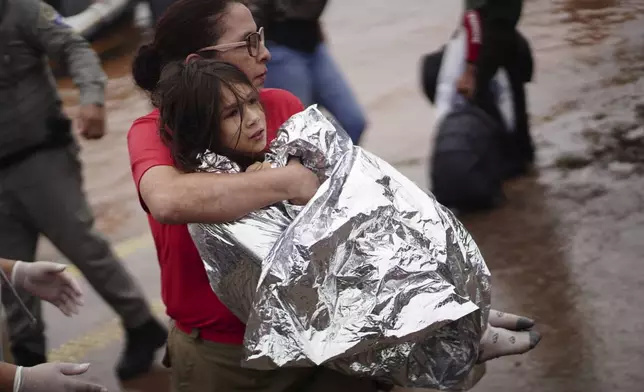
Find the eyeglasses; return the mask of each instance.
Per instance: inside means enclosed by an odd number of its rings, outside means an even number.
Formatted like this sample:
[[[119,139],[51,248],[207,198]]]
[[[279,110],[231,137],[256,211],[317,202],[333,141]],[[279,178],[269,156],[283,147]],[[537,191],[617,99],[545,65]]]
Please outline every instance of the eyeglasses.
[[[248,51],[249,55],[253,57],[258,57],[260,53],[262,45],[264,44],[264,28],[262,27],[256,32],[252,33],[246,37],[244,41],[237,42],[217,45],[203,48],[197,51],[197,53],[208,51],[217,51],[222,52],[234,49],[241,47],[246,46]]]

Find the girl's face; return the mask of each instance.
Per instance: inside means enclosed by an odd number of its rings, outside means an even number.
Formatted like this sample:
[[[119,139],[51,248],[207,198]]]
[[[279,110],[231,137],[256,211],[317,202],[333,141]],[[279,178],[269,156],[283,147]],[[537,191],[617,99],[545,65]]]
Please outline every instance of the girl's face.
[[[222,88],[222,103],[220,143],[223,148],[245,156],[250,156],[261,153],[265,148],[267,143],[265,114],[258,95],[257,91],[246,85],[241,84],[237,84],[233,86],[238,93],[239,98],[227,87]],[[240,108],[244,109],[240,113]]]

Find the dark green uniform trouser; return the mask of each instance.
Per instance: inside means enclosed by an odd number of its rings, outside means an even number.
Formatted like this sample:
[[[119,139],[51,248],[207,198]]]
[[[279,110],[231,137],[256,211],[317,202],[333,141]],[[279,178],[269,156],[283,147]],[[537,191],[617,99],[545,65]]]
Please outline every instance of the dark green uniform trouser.
[[[378,392],[377,384],[369,380],[350,377],[325,368],[287,368],[270,371],[259,371],[240,367],[244,348],[240,345],[221,344],[202,340],[196,331],[189,335],[172,326],[169,336],[168,345],[169,357],[171,364],[172,392],[235,392],[239,391],[258,392]]]
[[[1,313],[0,328],[0,332],[2,335],[2,356],[1,361],[8,363],[14,363],[13,357],[10,348],[10,343],[8,327],[5,318],[4,309]]]
[[[87,203],[83,189],[81,165],[78,159],[78,147],[74,142],[67,146],[40,150],[8,167],[0,168],[0,257],[30,262],[34,260],[39,235],[45,235],[66,258],[76,265],[96,291],[121,317],[126,327],[137,327],[150,319],[151,313],[141,291],[120,261],[116,258],[105,239],[94,228],[94,217]],[[21,292],[21,298],[39,322],[32,327],[12,296],[3,288],[2,298],[6,309],[11,341],[16,361],[20,362],[19,352],[26,352],[43,357],[46,353],[46,345],[40,300]]]

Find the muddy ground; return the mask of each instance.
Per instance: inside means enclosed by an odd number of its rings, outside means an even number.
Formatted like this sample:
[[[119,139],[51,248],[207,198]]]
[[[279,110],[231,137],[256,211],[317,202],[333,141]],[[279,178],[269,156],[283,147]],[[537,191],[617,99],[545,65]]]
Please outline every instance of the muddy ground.
[[[545,337],[538,348],[527,355],[493,361],[476,391],[559,391],[563,392],[640,391],[644,382],[644,310],[638,306],[644,294],[644,51],[644,3],[640,0],[527,0],[520,28],[532,43],[536,59],[536,78],[529,88],[529,101],[535,139],[538,147],[538,165],[532,176],[507,184],[508,203],[496,211],[462,217],[484,254],[494,276],[494,307],[534,317]],[[421,93],[417,74],[420,56],[439,47],[448,38],[459,18],[460,2],[452,0],[409,0],[396,4],[388,0],[347,0],[331,2],[324,18],[330,46],[367,113],[370,124],[364,147],[389,161],[425,188],[433,129],[433,110]],[[111,78],[108,88],[109,134],[101,142],[83,142],[87,190],[97,216],[98,226],[115,244],[130,269],[140,279],[159,312],[158,267],[147,234],[147,224],[137,201],[129,171],[125,136],[132,120],[150,110],[145,97],[136,91],[128,75],[131,55],[142,34],[130,25],[119,27],[94,43]],[[90,376],[118,390],[111,368],[118,351],[119,331],[111,313],[90,290],[88,302],[93,305],[71,326],[48,308],[52,351],[58,359],[90,360],[95,364]],[[159,391],[166,378],[154,376],[139,381],[127,389]],[[60,79],[69,112],[74,115],[76,94],[68,80]],[[42,258],[59,258],[45,242],[41,249]]]

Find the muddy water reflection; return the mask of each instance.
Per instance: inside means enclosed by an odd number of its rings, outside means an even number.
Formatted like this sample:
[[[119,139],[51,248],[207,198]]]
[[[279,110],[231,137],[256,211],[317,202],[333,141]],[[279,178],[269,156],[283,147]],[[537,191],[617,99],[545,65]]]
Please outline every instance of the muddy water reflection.
[[[538,328],[545,336],[537,349],[529,357],[505,359],[490,364],[487,377],[481,384],[481,390],[504,390],[509,384],[514,389],[528,391],[602,391],[601,384],[597,378],[595,359],[592,355],[593,335],[593,318],[583,313],[585,298],[575,275],[571,270],[572,259],[568,249],[567,230],[564,223],[558,217],[561,212],[547,202],[548,188],[531,179],[512,184],[507,191],[512,200],[502,209],[493,213],[463,217],[463,221],[479,244],[493,274],[493,303],[496,308],[527,314],[538,320]]]
[[[559,21],[573,25],[565,38],[570,43],[578,46],[583,45],[593,45],[609,37],[612,28],[616,25],[635,19],[635,14],[644,11],[644,3],[640,0],[554,0],[552,3],[554,13],[566,15]]]

